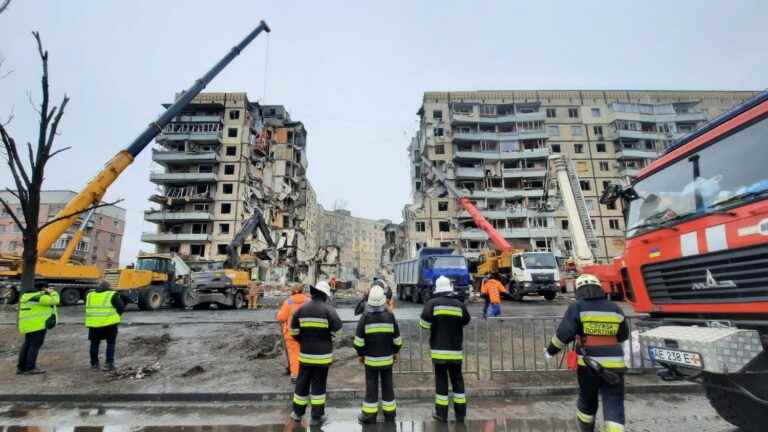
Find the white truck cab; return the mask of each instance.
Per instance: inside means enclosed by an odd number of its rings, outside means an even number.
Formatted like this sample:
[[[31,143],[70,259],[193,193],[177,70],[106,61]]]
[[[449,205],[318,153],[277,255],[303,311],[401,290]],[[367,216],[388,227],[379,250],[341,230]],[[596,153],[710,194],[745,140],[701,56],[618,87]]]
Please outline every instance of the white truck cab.
[[[511,265],[511,278],[508,287],[510,298],[519,301],[526,295],[539,295],[544,297],[548,300],[553,300],[560,289],[560,275],[556,257],[550,252],[523,252],[512,256]]]

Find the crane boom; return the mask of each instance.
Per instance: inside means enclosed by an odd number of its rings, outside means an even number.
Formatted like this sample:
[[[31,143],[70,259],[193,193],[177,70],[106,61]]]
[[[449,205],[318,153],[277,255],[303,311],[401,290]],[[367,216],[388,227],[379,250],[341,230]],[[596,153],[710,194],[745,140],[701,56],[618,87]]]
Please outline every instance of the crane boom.
[[[38,255],[43,255],[53,244],[79,217],[79,213],[91,206],[99,203],[105,194],[107,189],[160,132],[175,117],[247,46],[263,31],[270,32],[270,27],[262,20],[259,25],[252,31],[201,78],[197,80],[188,90],[182,93],[178,100],[174,103],[133,140],[130,145],[116,154],[86,185],[55,217],[61,219],[43,228],[39,233],[37,249]]]

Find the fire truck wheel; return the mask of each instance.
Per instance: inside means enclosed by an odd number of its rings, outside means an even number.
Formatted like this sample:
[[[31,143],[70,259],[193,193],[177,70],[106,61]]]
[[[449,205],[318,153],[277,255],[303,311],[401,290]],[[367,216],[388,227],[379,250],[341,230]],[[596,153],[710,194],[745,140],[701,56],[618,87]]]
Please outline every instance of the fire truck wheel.
[[[715,410],[723,419],[747,432],[755,432],[768,430],[768,411],[761,405],[746,396],[717,388],[706,386],[706,394],[712,406]]]

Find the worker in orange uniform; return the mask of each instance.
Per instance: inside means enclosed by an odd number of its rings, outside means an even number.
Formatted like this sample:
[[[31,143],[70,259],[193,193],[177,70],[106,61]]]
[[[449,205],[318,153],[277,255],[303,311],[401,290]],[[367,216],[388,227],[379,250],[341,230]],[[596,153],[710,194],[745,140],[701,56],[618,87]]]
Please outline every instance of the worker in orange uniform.
[[[261,289],[260,283],[256,282],[251,282],[249,288],[247,300],[248,300],[248,309],[252,310],[256,310],[258,308],[258,304],[260,293],[260,287]]]
[[[483,281],[481,288],[481,295],[487,296],[489,302],[488,309],[484,312],[486,317],[487,316],[497,317],[501,315],[501,310],[500,306],[501,302],[501,292],[508,292],[501,282],[498,274],[494,273],[488,278]]]
[[[290,326],[292,318],[295,312],[304,305],[307,300],[302,284],[295,284],[292,289],[290,297],[284,301],[275,318],[281,323],[286,349],[288,355],[289,367],[291,382],[295,384],[299,371],[299,343],[291,335],[291,331]]]

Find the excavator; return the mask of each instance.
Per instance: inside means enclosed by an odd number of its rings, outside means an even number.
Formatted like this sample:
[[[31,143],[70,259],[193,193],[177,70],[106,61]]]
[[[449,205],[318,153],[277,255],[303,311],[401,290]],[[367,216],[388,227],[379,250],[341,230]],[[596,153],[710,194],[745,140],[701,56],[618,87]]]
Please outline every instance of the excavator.
[[[140,310],[156,310],[165,305],[172,305],[184,309],[189,308],[202,309],[209,308],[211,304],[236,309],[244,307],[247,292],[252,283],[250,270],[241,267],[239,251],[245,240],[259,230],[268,244],[268,248],[255,254],[260,259],[271,260],[270,251],[277,247],[271,236],[261,209],[254,208],[254,212],[227,246],[227,259],[221,264],[216,264],[222,268],[195,271],[177,254],[154,254],[140,255],[135,266],[120,269],[106,270],[104,279],[125,299],[137,304]]]
[[[82,236],[82,231],[87,224],[82,223],[80,228],[68,245],[62,257],[57,260],[43,257],[60,236],[65,233],[80,218],[80,214],[91,207],[100,203],[108,188],[165,127],[176,116],[246,47],[262,32],[271,32],[266,22],[262,21],[239,44],[235,46],[203,76],[199,79],[154,121],[149,124],[134,140],[131,144],[117,153],[64,207],[55,217],[61,219],[47,226],[40,231],[37,245],[38,261],[36,265],[36,280],[44,281],[61,292],[62,304],[74,304],[83,298],[87,290],[95,286],[102,279],[102,273],[97,267],[73,263],[68,261],[77,244],[74,237]],[[0,301],[11,303],[17,301],[21,290],[21,276],[23,272],[23,257],[12,255],[0,255]]]

